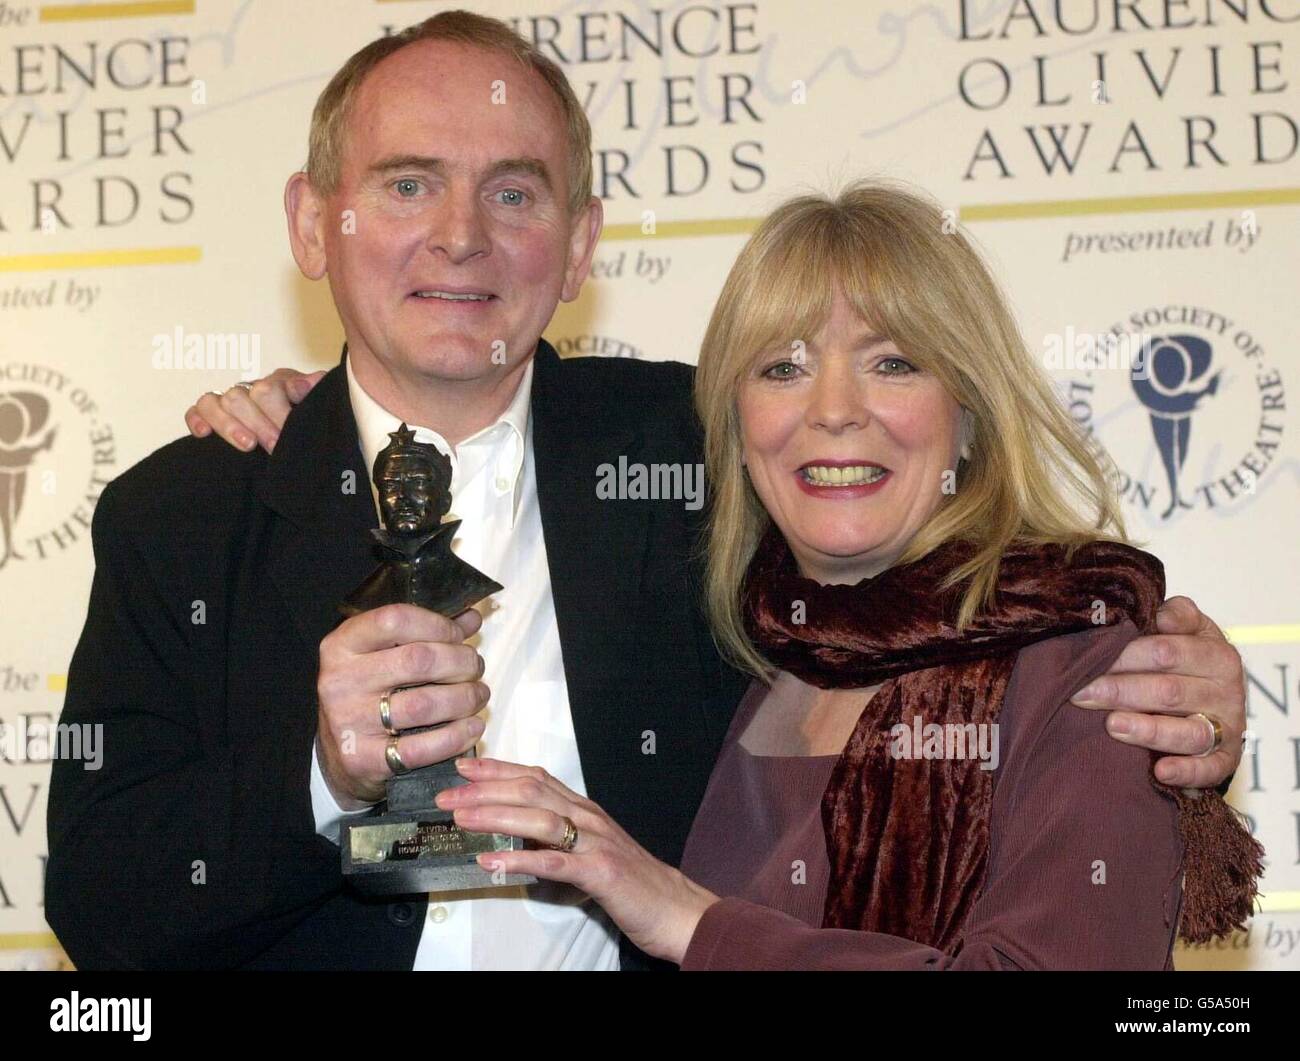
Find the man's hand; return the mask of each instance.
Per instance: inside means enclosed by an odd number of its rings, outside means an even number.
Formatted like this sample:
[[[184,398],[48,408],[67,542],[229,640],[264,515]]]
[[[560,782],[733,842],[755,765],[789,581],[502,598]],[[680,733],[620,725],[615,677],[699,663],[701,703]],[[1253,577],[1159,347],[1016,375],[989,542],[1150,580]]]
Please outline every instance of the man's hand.
[[[1078,707],[1111,710],[1106,729],[1117,740],[1171,754],[1157,761],[1154,772],[1160,782],[1187,788],[1212,788],[1233,774],[1240,760],[1245,722],[1245,678],[1241,657],[1214,622],[1204,615],[1188,597],[1167,599],[1157,614],[1158,633],[1131,641],[1108,673],[1079,691],[1072,699]],[[1199,712],[1215,718],[1222,724],[1223,745],[1210,756],[1201,755],[1211,744],[1210,728],[1203,719],[1185,717]]]
[[[486,726],[476,715],[488,701],[489,690],[480,680],[484,662],[475,649],[463,643],[481,627],[481,616],[471,608],[453,620],[415,605],[393,604],[348,618],[321,641],[317,687],[318,701],[317,752],[322,773],[340,807],[350,811],[376,802],[384,796],[385,782],[392,774],[384,753],[391,736],[381,724],[379,705],[385,692],[404,686],[390,696],[390,720],[396,730],[447,723],[434,731],[401,735],[397,751],[404,766],[412,769],[457,756],[472,748]]]
[[[227,442],[249,452],[259,443],[269,454],[273,449],[293,404],[300,403],[325,374],[325,370],[304,374],[292,369],[282,368],[248,385],[234,385],[220,395],[213,393],[204,394],[185,413],[186,425],[195,437],[205,437],[214,431]]]

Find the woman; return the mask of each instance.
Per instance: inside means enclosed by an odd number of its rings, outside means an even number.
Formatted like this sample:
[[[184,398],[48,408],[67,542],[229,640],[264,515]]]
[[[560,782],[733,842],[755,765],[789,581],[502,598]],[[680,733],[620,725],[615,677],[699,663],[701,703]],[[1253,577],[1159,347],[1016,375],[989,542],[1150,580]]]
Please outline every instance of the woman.
[[[1104,672],[1131,639],[1153,627],[1164,575],[1157,559],[1123,544],[1121,519],[1100,463],[1082,442],[1024,347],[1001,292],[962,234],[945,231],[938,207],[887,185],[857,183],[833,201],[810,196],[786,203],[761,225],[734,265],[708,327],[695,380],[712,491],[707,598],[719,645],[756,676],[727,737],[678,871],[650,857],[599,808],[539,770],[481,758],[458,764],[469,784],[438,796],[466,829],[517,834],[552,848],[480,856],[486,866],[572,883],[592,895],[647,953],[693,968],[1170,968],[1174,934],[1201,941],[1239,924],[1250,912],[1261,851],[1216,793],[1183,794],[1155,782],[1147,753],[1108,739],[1100,716],[1068,709],[1070,691]]]

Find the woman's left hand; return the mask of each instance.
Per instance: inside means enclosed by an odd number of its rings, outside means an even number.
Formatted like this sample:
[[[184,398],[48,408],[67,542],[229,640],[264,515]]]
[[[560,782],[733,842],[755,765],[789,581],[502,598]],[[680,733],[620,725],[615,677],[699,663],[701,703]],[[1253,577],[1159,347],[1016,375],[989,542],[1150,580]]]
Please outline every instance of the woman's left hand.
[[[564,841],[567,817],[577,829],[577,841],[569,853],[550,849],[490,852],[477,856],[484,870],[526,874],[571,884],[595,899],[637,947],[654,957],[680,963],[702,914],[718,897],[688,879],[680,871],[654,858],[625,832],[595,803],[573,792],[542,769],[485,758],[458,759],[456,768],[470,783],[440,792],[436,801],[440,808],[453,811],[456,824],[469,831],[508,834],[552,846]]]

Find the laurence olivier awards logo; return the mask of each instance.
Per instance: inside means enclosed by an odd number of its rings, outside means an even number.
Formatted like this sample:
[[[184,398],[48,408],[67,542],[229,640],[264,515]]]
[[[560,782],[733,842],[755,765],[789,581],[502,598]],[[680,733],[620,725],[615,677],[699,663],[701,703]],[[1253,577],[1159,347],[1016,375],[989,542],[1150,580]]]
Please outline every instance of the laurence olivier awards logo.
[[[18,563],[45,560],[88,540],[94,506],[104,486],[111,480],[116,462],[116,450],[112,427],[102,420],[102,412],[88,392],[63,373],[47,366],[17,362],[0,365],[0,577]]]
[[[1209,307],[1171,304],[1141,308],[1110,329],[1106,338],[1122,347],[1140,334],[1140,351],[1131,363],[1108,363],[1104,357],[1094,358],[1067,379],[1064,390],[1071,414],[1089,436],[1100,442],[1109,454],[1119,493],[1124,502],[1155,519],[1167,522],[1182,513],[1212,511],[1223,514],[1256,494],[1281,447],[1285,423],[1284,377],[1270,362],[1268,350],[1247,324]]]

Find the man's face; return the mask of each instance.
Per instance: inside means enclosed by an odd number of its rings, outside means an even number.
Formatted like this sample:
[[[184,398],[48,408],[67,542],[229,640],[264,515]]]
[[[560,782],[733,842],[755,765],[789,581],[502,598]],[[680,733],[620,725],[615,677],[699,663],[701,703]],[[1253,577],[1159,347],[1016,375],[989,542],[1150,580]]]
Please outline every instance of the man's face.
[[[503,377],[532,353],[560,298],[575,298],[583,277],[574,268],[573,224],[568,214],[567,138],[560,105],[542,78],[503,55],[440,41],[413,43],[383,61],[365,78],[348,119],[339,190],[326,203],[324,238],[329,282],[352,349],[373,354],[397,380],[416,374],[426,379],[469,381]]]
[[[438,504],[441,495],[448,490],[450,485],[430,462],[409,454],[397,454],[388,457],[380,469],[376,484],[380,506],[386,528],[392,532],[404,534],[428,533],[439,526],[443,512]]]

